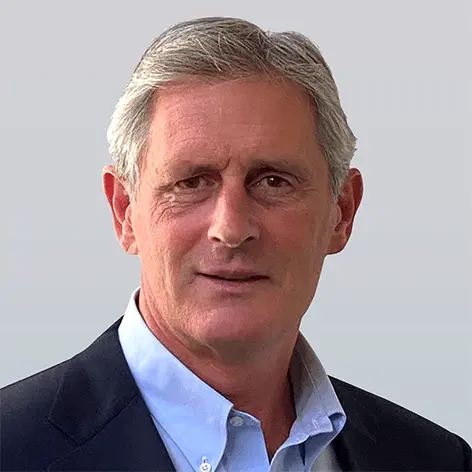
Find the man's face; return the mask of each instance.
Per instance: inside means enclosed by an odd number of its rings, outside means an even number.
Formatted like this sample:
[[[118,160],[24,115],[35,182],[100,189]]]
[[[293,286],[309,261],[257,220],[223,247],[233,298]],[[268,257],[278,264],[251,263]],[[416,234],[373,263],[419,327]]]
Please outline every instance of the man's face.
[[[267,80],[224,82],[212,85],[195,82],[172,86],[159,92],[151,125],[148,151],[143,163],[139,188],[135,199],[126,210],[128,236],[120,241],[129,252],[139,254],[142,266],[142,288],[156,325],[184,343],[210,347],[230,343],[253,343],[261,347],[293,336],[314,295],[325,255],[342,249],[348,237],[339,230],[343,210],[332,197],[328,167],[317,142],[314,115],[307,96],[293,84],[275,85]]]

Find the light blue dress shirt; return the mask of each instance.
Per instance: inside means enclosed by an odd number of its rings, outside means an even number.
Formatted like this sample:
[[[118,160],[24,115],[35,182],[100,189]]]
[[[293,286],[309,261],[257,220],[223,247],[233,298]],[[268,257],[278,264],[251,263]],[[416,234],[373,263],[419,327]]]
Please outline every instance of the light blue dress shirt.
[[[136,302],[139,287],[133,293],[118,331],[120,342],[129,367],[172,461],[178,472],[257,472],[331,470],[340,470],[333,452],[329,444],[345,425],[346,417],[329,379],[320,362],[304,337],[300,334],[296,344],[290,368],[297,417],[286,440],[269,461],[260,421],[250,414],[234,409],[233,404],[194,374],[160,343],[147,326],[139,313]]]

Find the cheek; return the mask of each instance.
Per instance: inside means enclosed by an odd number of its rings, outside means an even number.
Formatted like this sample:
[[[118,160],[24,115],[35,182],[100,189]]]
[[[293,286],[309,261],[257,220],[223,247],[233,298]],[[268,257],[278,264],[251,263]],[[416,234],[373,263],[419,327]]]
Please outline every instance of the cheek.
[[[189,259],[192,253],[192,248],[194,248],[205,234],[204,225],[206,218],[199,209],[190,209],[184,212],[176,211],[172,208],[162,205],[161,207],[156,206],[146,213],[146,218],[143,218],[144,223],[141,227],[141,236],[146,242],[147,251],[153,259],[153,263],[159,266],[168,273],[180,272],[192,263]]]
[[[304,280],[308,280],[318,276],[328,249],[331,231],[331,226],[329,212],[326,211],[321,214],[315,210],[305,210],[288,212],[282,219],[273,225],[272,232],[275,244],[279,252],[285,255],[285,262],[287,269],[286,276],[291,279]]]
[[[329,215],[327,211],[321,212],[314,209],[303,209],[287,211],[280,217],[272,223],[273,233],[278,235],[279,241],[284,241],[286,245],[291,245],[300,251],[313,249],[319,246],[330,230]]]

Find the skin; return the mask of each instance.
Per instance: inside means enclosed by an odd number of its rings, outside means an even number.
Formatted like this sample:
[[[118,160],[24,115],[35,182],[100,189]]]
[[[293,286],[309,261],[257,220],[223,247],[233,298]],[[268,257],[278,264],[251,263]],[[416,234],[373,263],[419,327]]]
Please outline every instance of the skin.
[[[260,78],[210,84],[192,80],[170,86],[159,92],[154,108],[147,151],[143,159],[139,187],[133,199],[113,165],[103,170],[103,187],[111,208],[118,240],[125,251],[139,256],[142,268],[141,287],[138,304],[141,315],[155,336],[194,373],[231,401],[236,408],[254,415],[261,421],[270,458],[285,440],[296,417],[288,371],[301,320],[314,297],[325,256],[343,250],[350,236],[354,218],[362,197],[362,178],[358,169],[351,169],[338,199],[332,196],[328,167],[317,141],[315,117],[307,95],[292,82],[275,83]],[[219,281],[209,276],[217,274],[232,278],[247,276],[246,272],[261,278],[251,281]]]

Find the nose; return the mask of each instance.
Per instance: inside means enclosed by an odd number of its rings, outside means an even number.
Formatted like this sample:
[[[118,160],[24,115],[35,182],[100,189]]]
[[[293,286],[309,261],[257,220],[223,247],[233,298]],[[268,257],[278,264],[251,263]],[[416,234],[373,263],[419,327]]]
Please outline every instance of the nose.
[[[250,206],[251,202],[246,192],[246,188],[233,187],[222,188],[218,195],[208,231],[208,238],[210,242],[220,244],[227,247],[234,248],[238,247],[247,241],[258,239],[260,231],[254,217],[250,213]]]

